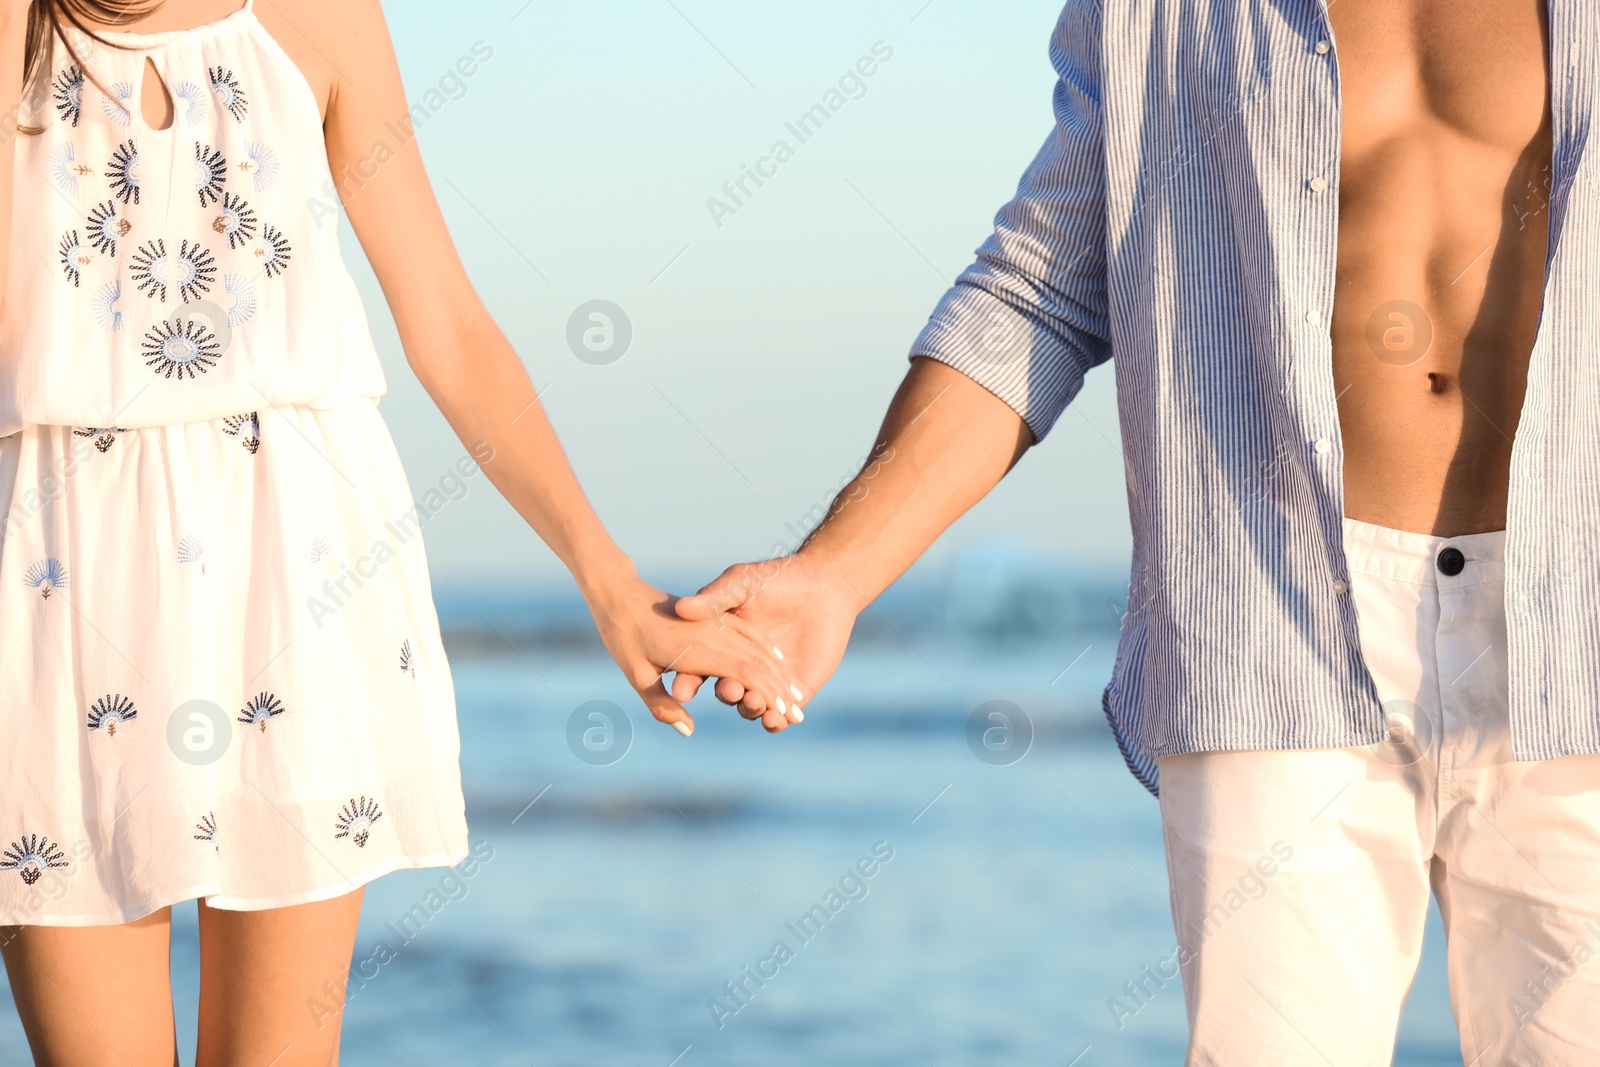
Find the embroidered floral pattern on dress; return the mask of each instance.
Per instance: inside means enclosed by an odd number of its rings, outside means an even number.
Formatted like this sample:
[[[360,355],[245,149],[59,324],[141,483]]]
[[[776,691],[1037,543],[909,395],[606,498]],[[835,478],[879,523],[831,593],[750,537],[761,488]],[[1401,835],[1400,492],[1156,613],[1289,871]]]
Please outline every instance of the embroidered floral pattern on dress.
[[[69,864],[61,848],[44,836],[28,834],[11,843],[0,857],[0,870],[18,872],[23,882],[28,885],[35,885],[46,870],[66,868]]]
[[[408,639],[403,641],[400,650],[400,671],[415,678],[415,662],[411,644]]]
[[[280,166],[277,153],[269,146],[261,143],[247,141],[244,146],[247,158],[239,163],[238,167],[250,175],[255,191],[259,192],[270,188],[277,180]]]
[[[254,288],[247,279],[237,274],[226,274],[223,278],[223,288],[233,298],[226,311],[229,327],[236,327],[253,317],[257,306]]]
[[[125,432],[122,428],[109,428],[85,427],[83,428],[75,428],[73,432],[75,436],[93,439],[96,449],[103,453],[107,452],[115,442],[117,436]]]
[[[227,163],[221,152],[210,146],[195,142],[195,188],[202,208],[219,200],[227,175]]]
[[[112,189],[116,196],[125,204],[140,204],[141,182],[139,170],[139,155],[135,142],[131,139],[117,146],[105,175],[111,182]]]
[[[103,174],[107,184],[89,205],[82,225],[63,234],[58,250],[63,277],[76,288],[86,289],[84,315],[108,334],[128,327],[133,291],[155,302],[190,304],[210,297],[220,274],[228,326],[233,329],[255,319],[261,306],[260,277],[281,278],[292,264],[293,244],[281,226],[264,222],[255,206],[227,186],[232,155],[238,184],[246,177],[255,192],[271,189],[281,180],[283,165],[278,148],[258,139],[194,141],[194,193],[200,206],[217,210],[209,219],[217,245],[185,238],[173,252],[168,237],[137,233],[128,209],[141,205],[145,188],[140,139],[123,134],[114,143]],[[222,341],[213,331],[181,318],[149,327],[140,340],[144,361],[158,376],[173,380],[194,379],[216,365],[223,353]],[[250,114],[249,94],[230,63],[207,64],[204,78],[176,76],[168,83],[177,127],[205,127],[215,106],[243,125]],[[51,180],[70,199],[95,196],[94,168],[77,163],[77,144],[66,140],[49,148],[48,163]],[[75,128],[83,121],[84,88],[90,81],[79,64],[68,64],[49,83],[60,120]],[[113,128],[137,130],[138,78],[109,81],[99,103]],[[97,274],[93,253],[125,261],[127,268]],[[232,267],[230,254],[248,249],[260,273]],[[260,444],[258,434],[241,435],[251,452]],[[165,174],[167,151],[163,146],[161,163]]]
[[[322,561],[332,551],[326,539],[320,536],[315,536],[311,544],[310,551],[310,563],[316,564]]]
[[[131,699],[119,694],[111,694],[101,698],[92,705],[88,715],[88,729],[92,731],[104,730],[108,736],[114,737],[119,724],[126,724],[137,717],[137,711]]]
[[[285,709],[277,696],[267,692],[262,692],[248,702],[238,717],[239,722],[246,725],[257,725],[263,733],[271,719],[282,714]]]
[[[132,224],[120,213],[116,199],[112,199],[93,206],[89,213],[85,231],[90,243],[99,251],[115,259],[119,241],[131,231]]]
[[[227,417],[223,420],[226,434],[240,438],[244,448],[253,455],[257,453],[260,446],[260,425],[257,411]]]
[[[223,197],[221,212],[213,222],[213,230],[227,237],[229,248],[234,249],[247,243],[253,239],[256,232],[258,220],[250,206],[238,194],[227,194]]]
[[[60,245],[60,259],[65,276],[76,287],[81,286],[81,274],[82,268],[92,262],[92,258],[83,247],[79,240],[77,230],[72,230],[63,235]]]
[[[109,332],[115,332],[122,329],[124,324],[123,310],[118,306],[122,296],[122,288],[120,280],[114,279],[103,284],[97,289],[91,300],[91,310],[97,324]]]
[[[208,75],[212,91],[216,94],[220,105],[232,114],[237,121],[242,122],[248,112],[248,100],[239,82],[231,70],[219,65],[214,67],[208,67]]]
[[[102,97],[102,107],[107,116],[118,126],[126,127],[131,124],[132,110],[133,86],[130,82],[120,81],[109,85],[110,96]]]
[[[220,854],[220,846],[217,840],[217,828],[215,812],[204,815],[195,825],[193,839],[197,841],[213,844],[214,850]]]
[[[176,288],[185,303],[202,298],[212,287],[217,270],[212,253],[197,242],[192,244],[186,239],[182,240],[179,253],[172,255],[168,253],[165,240],[158,238],[138,247],[131,259],[131,275],[141,292],[151,298],[166,302],[169,288]]]
[[[208,105],[208,98],[206,90],[192,80],[181,80],[172,90],[174,101],[183,103],[182,113],[185,126],[192,127],[200,123],[204,118]]]
[[[195,379],[216,364],[221,354],[221,344],[215,335],[196,316],[185,319],[175,316],[172,320],[160,321],[145,334],[142,346],[146,365],[154,370],[157,375],[169,379]]]
[[[363,796],[358,799],[353,798],[342,808],[336,823],[335,839],[349,838],[356,845],[363,848],[368,841],[372,826],[384,816],[376,800]]]
[[[69,199],[76,200],[79,195],[79,179],[82,173],[88,171],[88,167],[81,167],[77,164],[76,147],[73,142],[61,142],[51,147],[47,157],[47,165],[51,178]]]
[[[83,88],[86,80],[83,71],[75,64],[71,64],[57,75],[52,84],[52,95],[56,109],[61,119],[76,128],[81,117]]]
[[[206,569],[204,548],[202,542],[196,537],[192,535],[186,535],[180,540],[177,550],[177,558],[180,564],[198,564],[200,573],[204,574]]]
[[[30,566],[24,574],[24,584],[28,587],[38,590],[43,598],[48,600],[54,590],[71,586],[65,566],[57,558],[51,557],[39,561]]]
[[[280,275],[286,270],[291,257],[291,245],[282,232],[272,225],[266,225],[263,232],[263,245],[256,250],[257,257],[262,259],[263,270],[269,278]]]

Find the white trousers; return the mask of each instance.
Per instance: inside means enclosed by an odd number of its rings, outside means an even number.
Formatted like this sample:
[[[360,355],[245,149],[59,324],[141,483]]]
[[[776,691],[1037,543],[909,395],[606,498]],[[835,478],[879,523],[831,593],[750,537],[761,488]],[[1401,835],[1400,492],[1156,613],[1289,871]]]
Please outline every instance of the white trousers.
[[[1464,1062],[1475,1067],[1544,1067],[1600,1064],[1600,756],[1514,762],[1509,732],[1503,574],[1503,532],[1440,539],[1346,520],[1346,542],[1362,646],[1388,715],[1390,739],[1376,747],[1336,750],[1210,752],[1160,759],[1161,807],[1182,976],[1191,1029],[1188,1065],[1360,1067],[1391,1064],[1399,1015],[1419,959],[1430,890],[1437,895],[1448,937],[1448,974]]]

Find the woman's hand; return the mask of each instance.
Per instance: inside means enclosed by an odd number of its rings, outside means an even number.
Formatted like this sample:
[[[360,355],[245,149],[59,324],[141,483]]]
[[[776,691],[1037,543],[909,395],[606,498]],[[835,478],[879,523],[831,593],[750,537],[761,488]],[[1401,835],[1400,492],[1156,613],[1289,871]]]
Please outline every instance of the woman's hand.
[[[668,690],[662,677],[670,672],[697,678],[711,676],[727,679],[773,712],[775,720],[800,721],[802,690],[794,686],[773,645],[751,623],[733,616],[686,621],[676,613],[677,599],[634,576],[618,576],[586,596],[604,644],[654,717],[687,737],[694,731],[693,719]]]

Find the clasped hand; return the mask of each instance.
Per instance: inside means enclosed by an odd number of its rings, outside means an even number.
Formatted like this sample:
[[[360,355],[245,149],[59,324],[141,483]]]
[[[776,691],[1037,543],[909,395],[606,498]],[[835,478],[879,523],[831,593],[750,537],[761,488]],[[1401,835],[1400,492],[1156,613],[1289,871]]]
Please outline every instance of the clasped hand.
[[[693,698],[707,679],[715,679],[714,695],[774,734],[804,720],[804,705],[831,676],[842,658],[859,608],[848,589],[803,555],[731,567],[692,597],[678,598],[636,580],[604,602],[593,605],[603,641],[654,717],[688,737],[695,725],[684,704]]]
[[[863,602],[843,579],[809,556],[804,554],[731,567],[693,596],[676,601],[676,613],[683,620],[749,629],[781,653],[780,665],[800,690],[813,697],[838,668]],[[760,722],[768,732],[779,732],[804,720],[804,710],[776,701],[768,691],[731,672],[698,672],[688,668],[677,671],[670,693],[679,702],[692,699],[707,679],[715,677],[714,693],[720,701],[735,707],[744,718]]]

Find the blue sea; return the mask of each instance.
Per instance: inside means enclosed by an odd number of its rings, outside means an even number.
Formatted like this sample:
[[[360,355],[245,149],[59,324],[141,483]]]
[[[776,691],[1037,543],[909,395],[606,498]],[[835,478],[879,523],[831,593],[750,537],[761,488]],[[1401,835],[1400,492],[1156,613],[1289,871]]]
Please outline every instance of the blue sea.
[[[469,878],[432,870],[391,875],[370,886],[356,952],[370,978],[352,980],[342,1062],[353,1067],[407,1065],[627,1067],[1117,1065],[1181,1064],[1186,1031],[1182,991],[1175,981],[1132,1003],[1123,989],[1174,945],[1156,802],[1126,771],[1100,714],[1099,695],[1112,667],[1120,592],[1116,577],[1066,570],[1024,575],[998,565],[894,591],[866,615],[838,676],[810,705],[804,725],[771,737],[706,696],[693,705],[699,730],[689,741],[652,721],[602,653],[577,601],[566,591],[441,584],[440,605],[457,685],[471,838],[482,860]],[[1444,978],[1442,933],[1435,913],[1417,982],[1406,1008],[1395,1062],[1406,1065],[1460,1064]],[[198,945],[192,904],[175,910],[173,976],[185,1064],[192,1054]],[[29,1063],[15,1011],[0,1011],[0,1065]],[[1138,1009],[1114,1015],[1113,997]]]

